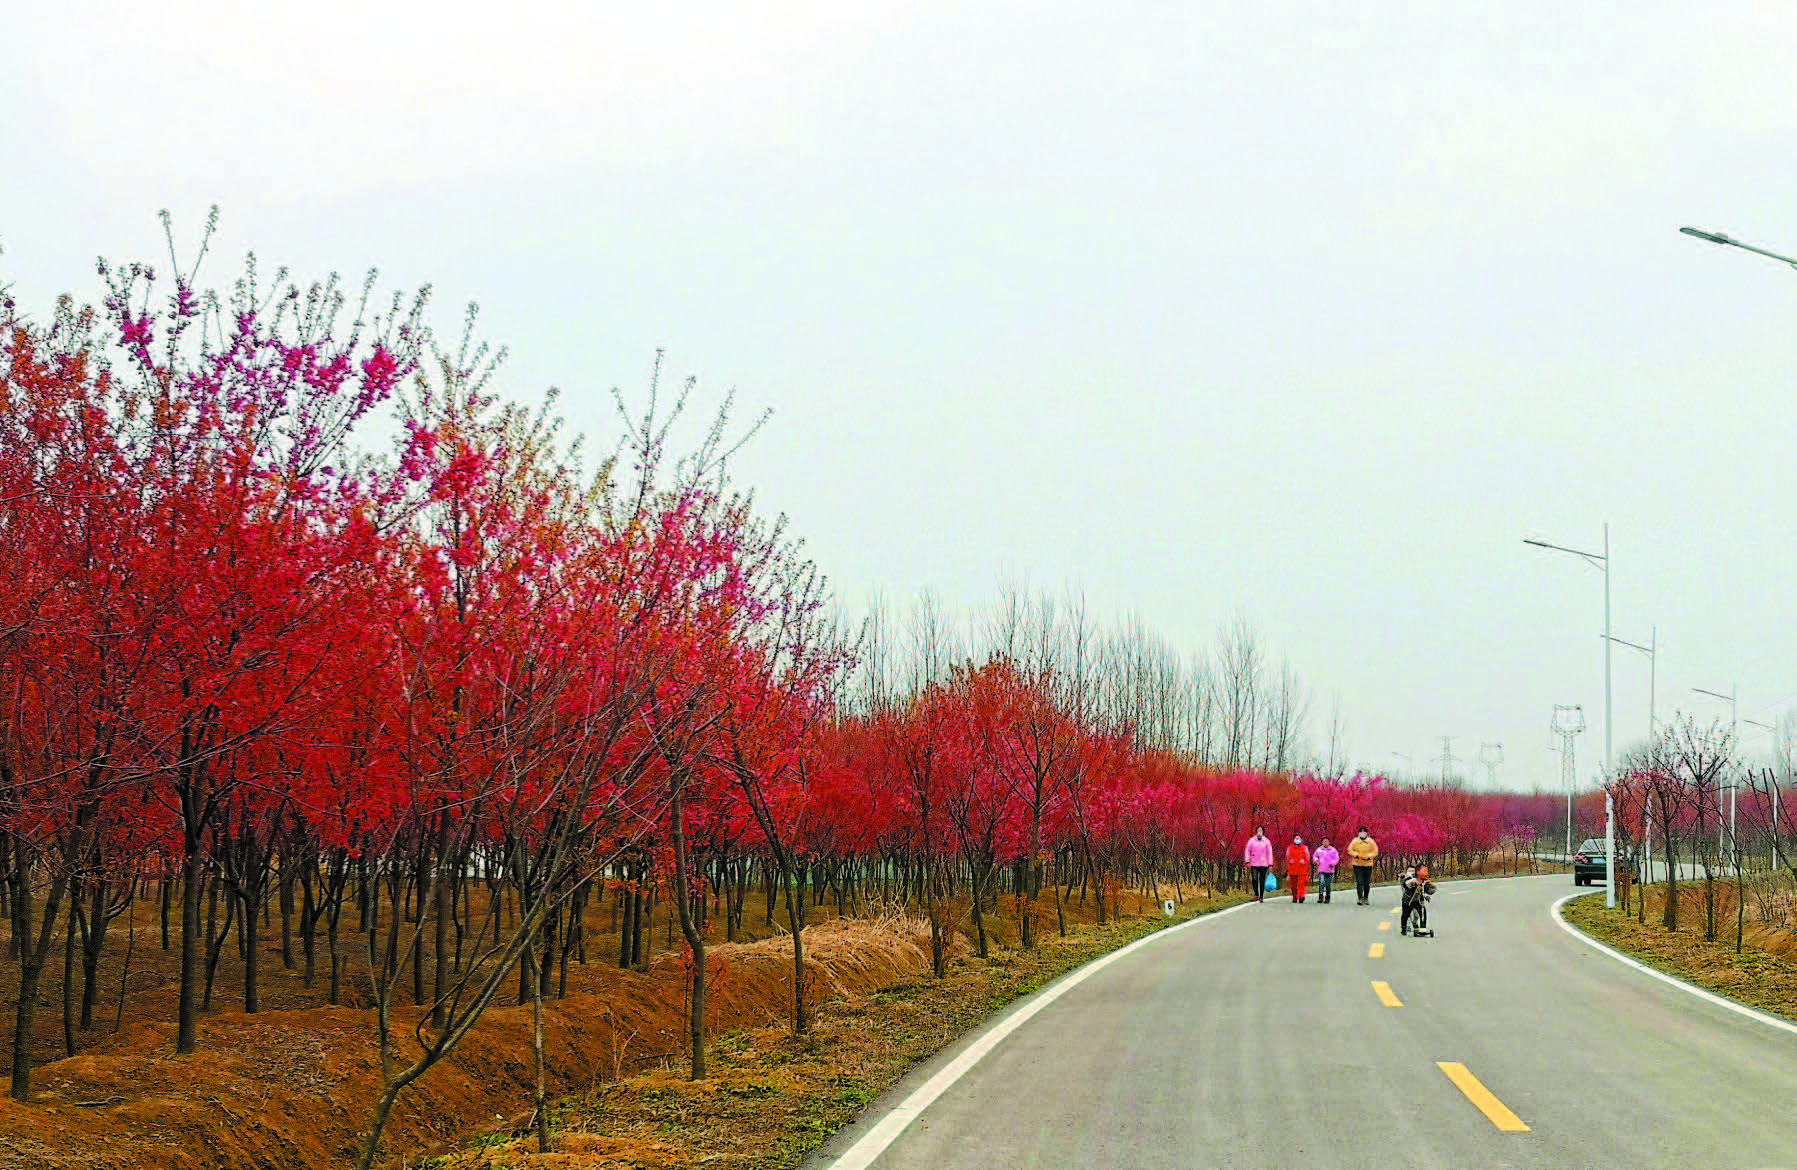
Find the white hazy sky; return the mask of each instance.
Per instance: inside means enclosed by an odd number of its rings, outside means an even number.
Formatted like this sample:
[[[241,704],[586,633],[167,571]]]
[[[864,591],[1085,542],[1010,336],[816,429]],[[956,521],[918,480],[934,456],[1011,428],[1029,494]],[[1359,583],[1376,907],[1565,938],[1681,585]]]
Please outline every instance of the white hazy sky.
[[[963,609],[985,604],[1002,579],[1083,590],[1093,608],[1196,648],[1238,611],[1312,684],[1322,716],[1339,693],[1354,757],[1377,768],[1499,740],[1506,786],[1558,781],[1547,726],[1554,703],[1582,703],[1591,722],[1578,770],[1588,778],[1602,753],[1601,576],[1572,558],[1524,547],[1523,536],[1595,548],[1611,522],[1616,633],[1660,642],[1659,709],[1724,715],[1690,690],[1740,688],[1742,714],[1768,721],[1797,700],[1797,627],[1790,602],[1797,271],[1675,234],[1690,223],[1797,254],[1797,9],[1788,4],[1518,3],[583,3],[67,3],[12,10],[0,49],[0,270],[28,308],[94,289],[92,258],[159,257],[158,208],[194,233],[215,201],[225,215],[209,275],[222,284],[246,249],[307,276],[379,266],[388,284],[433,283],[444,329],[476,298],[488,337],[512,346],[506,392],[528,399],[557,384],[572,427],[610,439],[609,386],[640,389],[658,345],[674,372],[778,413],[738,466],[769,509],[786,511],[851,606],[877,588],[901,602],[926,587]],[[1646,731],[1647,660],[1620,650],[1614,662],[1617,748]]]

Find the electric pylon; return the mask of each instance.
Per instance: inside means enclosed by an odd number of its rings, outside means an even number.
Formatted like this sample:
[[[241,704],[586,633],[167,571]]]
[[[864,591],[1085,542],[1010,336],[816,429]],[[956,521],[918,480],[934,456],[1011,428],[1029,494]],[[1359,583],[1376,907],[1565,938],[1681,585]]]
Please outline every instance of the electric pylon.
[[[1561,738],[1562,778],[1566,794],[1565,854],[1570,857],[1572,850],[1573,812],[1573,794],[1575,779],[1575,751],[1574,738],[1585,731],[1585,720],[1580,705],[1555,705],[1551,729]]]
[[[1487,790],[1495,791],[1497,787],[1496,780],[1496,770],[1503,762],[1502,744],[1495,742],[1481,742],[1478,762],[1486,768],[1487,778]]]

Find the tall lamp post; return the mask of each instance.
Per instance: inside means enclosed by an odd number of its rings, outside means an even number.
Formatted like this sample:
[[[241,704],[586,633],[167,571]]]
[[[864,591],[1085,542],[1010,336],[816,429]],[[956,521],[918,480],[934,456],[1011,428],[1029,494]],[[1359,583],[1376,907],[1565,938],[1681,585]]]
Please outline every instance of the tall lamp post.
[[[1605,733],[1603,766],[1606,779],[1611,773],[1613,733],[1612,704],[1610,565],[1608,526],[1606,521],[1603,526],[1603,552],[1598,554],[1527,538],[1524,543],[1577,556],[1602,571],[1604,582],[1604,623]],[[1610,797],[1606,790],[1606,906],[1611,908],[1615,906],[1614,841],[1614,820]]]
[[[1645,647],[1612,635],[1609,640],[1642,653],[1648,657],[1650,664],[1650,687],[1649,738],[1651,743],[1656,733],[1656,710],[1657,626],[1650,631],[1650,644]],[[1644,797],[1642,821],[1643,839],[1641,846],[1641,860],[1643,867],[1641,880],[1648,884],[1652,883],[1651,821],[1648,815]]]
[[[1738,684],[1731,684],[1731,691],[1726,694],[1700,688],[1692,688],[1695,693],[1730,702],[1731,732],[1729,746],[1731,757],[1734,752],[1738,735],[1737,698]],[[1730,783],[1730,813],[1726,831],[1729,836],[1734,835],[1736,816],[1735,783],[1731,776]],[[1724,829],[1722,822],[1720,803],[1722,778],[1718,775],[1718,854],[1724,854]]]
[[[1681,233],[1719,245],[1736,248],[1772,259],[1797,269],[1797,259],[1737,240],[1722,233],[1686,226],[1679,229]],[[1731,704],[1731,724],[1738,726],[1734,715],[1735,699],[1731,691],[1731,696],[1714,696],[1728,698]],[[1733,789],[1731,784],[1731,829],[1734,814]],[[1776,868],[1776,830],[1774,835],[1774,863]],[[1714,692],[1703,691],[1699,693],[1714,695]]]
[[[1771,870],[1775,873],[1778,869],[1778,857],[1779,791],[1777,779],[1769,774],[1770,803],[1769,812],[1771,846],[1769,852]],[[1743,719],[1739,722],[1757,727],[1776,735],[1778,726],[1751,719]]]

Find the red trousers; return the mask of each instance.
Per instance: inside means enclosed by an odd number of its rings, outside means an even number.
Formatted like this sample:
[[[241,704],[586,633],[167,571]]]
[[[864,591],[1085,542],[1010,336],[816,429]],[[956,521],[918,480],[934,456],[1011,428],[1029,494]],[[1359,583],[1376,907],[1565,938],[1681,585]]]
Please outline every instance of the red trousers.
[[[1309,876],[1307,870],[1299,870],[1295,872],[1288,872],[1288,880],[1292,897],[1296,899],[1305,897]]]

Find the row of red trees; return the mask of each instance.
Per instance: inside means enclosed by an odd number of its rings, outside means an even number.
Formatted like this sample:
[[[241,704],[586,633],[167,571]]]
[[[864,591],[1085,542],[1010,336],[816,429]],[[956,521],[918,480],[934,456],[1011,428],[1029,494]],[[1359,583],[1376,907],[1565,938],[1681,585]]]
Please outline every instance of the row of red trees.
[[[893,701],[853,710],[841,700],[857,639],[828,618],[829,590],[780,523],[759,518],[725,473],[735,442],[726,409],[693,450],[675,459],[668,438],[689,392],[633,410],[619,397],[622,441],[590,470],[548,413],[498,404],[487,389],[502,356],[463,338],[440,347],[425,325],[423,296],[377,304],[336,286],[258,285],[253,264],[227,296],[200,292],[191,272],[101,267],[107,293],[96,309],[65,300],[39,321],[0,301],[0,661],[0,874],[17,980],[10,1091],[29,1099],[44,972],[61,951],[65,1049],[93,1024],[109,924],[151,895],[180,955],[175,1048],[192,1052],[222,949],[242,955],[242,1008],[258,1011],[263,922],[278,903],[283,959],[328,979],[333,1003],[352,979],[379,1019],[384,1080],[363,1157],[370,1161],[398,1094],[451,1050],[511,982],[537,1009],[587,954],[583,907],[609,896],[621,912],[618,962],[643,963],[648,899],[667,898],[690,950],[692,1069],[703,1075],[707,918],[718,911],[732,936],[752,881],[785,900],[794,951],[794,1027],[806,1027],[802,934],[807,897],[904,899],[928,912],[938,973],[963,914],[986,952],[988,916],[1012,899],[1024,946],[1077,889],[1109,913],[1119,886],[1234,882],[1242,841],[1255,823],[1310,836],[1372,822],[1391,855],[1476,859],[1553,822],[1553,802],[1390,787],[1374,777],[1296,778],[1213,768],[1137,746],[1130,726],[1104,726],[1065,678],[1003,659],[957,665]]]

